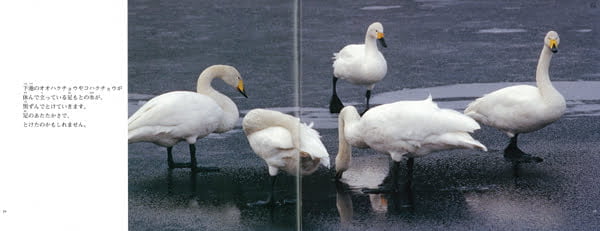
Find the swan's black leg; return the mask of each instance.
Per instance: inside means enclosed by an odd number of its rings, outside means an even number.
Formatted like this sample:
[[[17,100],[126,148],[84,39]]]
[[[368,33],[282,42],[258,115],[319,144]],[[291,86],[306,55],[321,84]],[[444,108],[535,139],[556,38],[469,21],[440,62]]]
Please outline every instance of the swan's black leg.
[[[167,151],[168,157],[167,156],[168,165],[169,169],[180,168],[190,168],[190,163],[178,163],[174,162],[172,152],[172,147],[167,147]]]
[[[190,154],[191,163],[189,164],[193,172],[197,173],[198,172],[208,172],[219,171],[219,168],[215,167],[206,167],[198,166],[195,152],[196,152],[195,144],[189,144]]]
[[[538,163],[543,161],[543,159],[539,157],[533,156],[524,152],[518,148],[517,143],[517,138],[519,134],[515,134],[515,136],[511,138],[509,145],[508,145],[504,151],[504,156],[507,161],[510,161],[514,163]]]
[[[407,179],[408,177],[407,187],[410,188],[412,186],[413,176],[414,163],[414,159],[413,157],[409,157],[407,161]]]
[[[333,77],[333,89],[332,96],[330,100],[330,104],[329,109],[330,109],[330,113],[339,113],[344,106],[339,98],[337,94],[336,88],[336,84],[338,79],[334,76]]]
[[[167,147],[167,151],[168,157],[167,162],[168,160],[168,165],[169,169],[171,169],[175,168],[175,164],[173,160],[172,151],[172,147]]]
[[[360,114],[362,115],[367,112],[370,108],[370,104],[371,90],[367,90],[365,95],[366,99],[366,106],[365,110]]]
[[[270,176],[270,182],[271,180],[270,186],[270,190],[266,199],[267,200],[260,200],[255,202],[249,203],[247,205],[252,207],[253,206],[273,205],[274,205],[273,195],[274,193],[274,187],[277,177],[277,175],[274,176]]]
[[[190,163],[177,163],[173,161],[172,151],[172,147],[167,147],[167,152],[168,156],[167,160],[169,169],[180,168],[189,168],[194,172],[202,172],[219,171],[219,168],[215,167],[205,167],[197,166],[197,161],[195,153],[196,151],[195,144],[189,144],[190,154]]]

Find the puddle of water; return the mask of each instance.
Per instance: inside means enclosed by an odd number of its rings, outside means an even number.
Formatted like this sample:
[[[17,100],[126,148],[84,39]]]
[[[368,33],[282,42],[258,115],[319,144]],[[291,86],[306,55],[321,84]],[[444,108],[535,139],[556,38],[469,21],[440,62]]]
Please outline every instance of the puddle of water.
[[[343,173],[343,177],[341,181],[349,186],[354,192],[361,193],[361,189],[365,188],[369,188],[373,189],[378,188],[388,174],[390,160],[389,155],[381,154],[377,153],[369,156],[354,156],[352,162],[351,166],[347,171]]]
[[[526,30],[524,29],[503,28],[502,28],[493,28],[489,29],[483,29],[478,31],[477,33],[490,33],[494,34],[511,33],[517,33],[526,32]]]
[[[364,10],[384,10],[391,9],[400,8],[403,6],[397,5],[391,5],[389,6],[366,6],[359,9]]]

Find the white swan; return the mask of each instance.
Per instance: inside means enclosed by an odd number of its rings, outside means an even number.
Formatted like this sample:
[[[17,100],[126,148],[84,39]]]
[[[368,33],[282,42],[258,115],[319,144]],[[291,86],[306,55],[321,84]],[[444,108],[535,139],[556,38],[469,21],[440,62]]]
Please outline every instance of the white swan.
[[[253,109],[247,113],[242,122],[242,126],[251,147],[254,152],[267,163],[269,173],[271,177],[271,193],[279,169],[296,176],[298,172],[303,175],[307,175],[315,172],[320,164],[328,168],[330,164],[329,155],[321,140],[318,132],[310,127],[313,125],[308,125],[301,123],[298,118],[280,112],[264,109]],[[271,194],[268,199],[259,203],[271,203]]]
[[[206,136],[213,132],[220,133],[231,130],[234,126],[239,117],[238,109],[233,101],[211,87],[211,83],[214,78],[220,78],[229,85],[236,88],[240,93],[246,97],[242,77],[234,67],[225,65],[214,65],[205,69],[197,79],[197,92],[183,91],[175,91],[166,93],[153,98],[145,104],[128,119],[128,142],[151,142],[161,146],[167,147],[168,161],[169,168],[191,168],[193,172],[203,170],[210,171],[219,170],[215,168],[203,168],[196,166],[195,144],[197,140]],[[186,140],[189,144],[191,163],[173,163],[172,148],[177,142]]]
[[[557,120],[563,115],[566,109],[566,105],[564,97],[553,87],[549,77],[549,65],[552,57],[552,53],[556,53],[560,40],[558,34],[554,31],[549,31],[544,38],[544,45],[538,63],[536,73],[536,79],[537,87],[526,85],[522,85],[507,87],[487,94],[482,97],[477,99],[469,104],[464,113],[481,123],[498,129],[506,133],[511,139],[509,144],[504,152],[507,159],[512,161],[521,162],[542,162],[541,158],[532,156],[521,151],[517,145],[517,138],[518,134],[536,131]]]
[[[404,159],[408,158],[409,181],[411,181],[414,157],[420,157],[435,151],[448,149],[463,148],[487,150],[485,146],[473,138],[468,134],[481,127],[473,119],[453,110],[447,109],[440,109],[430,96],[426,99],[419,101],[400,101],[375,107],[366,112],[361,119],[355,107],[349,106],[343,108],[339,116],[339,149],[335,160],[336,168],[336,178],[341,178],[343,173],[350,167],[352,146],[363,148],[370,148],[382,153],[389,154],[396,165]]]
[[[369,108],[369,102],[372,90],[375,84],[383,79],[387,72],[387,64],[385,58],[377,48],[376,40],[379,40],[383,47],[387,47],[384,38],[383,26],[380,22],[375,22],[368,27],[365,37],[365,44],[351,44],[346,46],[337,53],[334,53],[333,74],[333,93],[330,102],[330,113],[339,113],[344,106],[337,95],[336,88],[336,84],[339,77],[353,84],[364,86],[367,88],[366,95],[366,112]]]

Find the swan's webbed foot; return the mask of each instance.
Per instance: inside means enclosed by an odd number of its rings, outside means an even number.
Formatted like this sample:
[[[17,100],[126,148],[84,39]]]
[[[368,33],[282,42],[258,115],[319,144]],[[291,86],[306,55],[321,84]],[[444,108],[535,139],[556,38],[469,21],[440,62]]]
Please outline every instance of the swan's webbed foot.
[[[207,167],[208,166],[195,166],[191,168],[194,173],[205,172],[216,172],[220,171],[220,168],[211,166]]]
[[[332,79],[333,83],[333,89],[332,96],[330,100],[330,105],[329,107],[330,113],[339,113],[342,109],[344,106],[341,101],[337,95],[336,90],[336,84],[338,79],[337,79],[334,75]]]
[[[361,189],[361,192],[367,194],[373,194],[392,193],[396,193],[400,192],[398,185],[394,184],[384,184],[386,185],[381,185],[377,188],[371,189],[373,188],[365,188]]]
[[[333,94],[330,101],[330,105],[329,107],[330,113],[339,113],[342,109],[344,106],[339,98],[335,93],[334,96]]]
[[[170,161],[169,160],[168,165],[169,169],[182,168],[187,168],[191,169],[191,171],[195,173],[204,172],[214,172],[219,171],[221,170],[217,167],[210,167],[200,166],[196,166],[191,163],[178,163]]]
[[[543,161],[543,159],[539,157],[535,156],[533,156],[522,151],[517,145],[518,134],[515,134],[511,139],[509,144],[505,150],[504,151],[504,157],[506,160],[516,164],[523,163],[539,163]]]

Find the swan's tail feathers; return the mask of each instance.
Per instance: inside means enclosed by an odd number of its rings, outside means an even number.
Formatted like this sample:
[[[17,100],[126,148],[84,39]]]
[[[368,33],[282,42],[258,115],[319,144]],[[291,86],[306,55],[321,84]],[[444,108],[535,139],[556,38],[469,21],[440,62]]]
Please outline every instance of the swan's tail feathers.
[[[464,114],[465,115],[471,118],[477,122],[477,123],[488,124],[488,120],[487,116],[484,115],[477,112],[477,111],[466,108]]]
[[[313,124],[308,125],[304,123],[300,123],[300,142],[301,150],[309,154],[313,159],[317,158],[321,159],[321,164],[328,168],[330,167],[329,155],[324,145],[320,139],[319,133],[314,129],[312,127]]]
[[[488,151],[487,147],[478,141],[473,139],[469,144],[472,145],[468,148],[473,149],[479,149],[479,150],[487,152]]]
[[[442,135],[437,138],[436,142],[442,143],[447,145],[447,148],[459,148],[474,149],[478,149],[484,151],[488,151],[487,147],[478,141],[472,138],[468,133],[464,132],[457,132],[453,133],[447,133]]]
[[[470,115],[476,114],[480,114],[478,113],[479,107],[479,106],[481,98],[478,98],[473,101],[469,103],[463,112],[464,114],[473,117]]]

